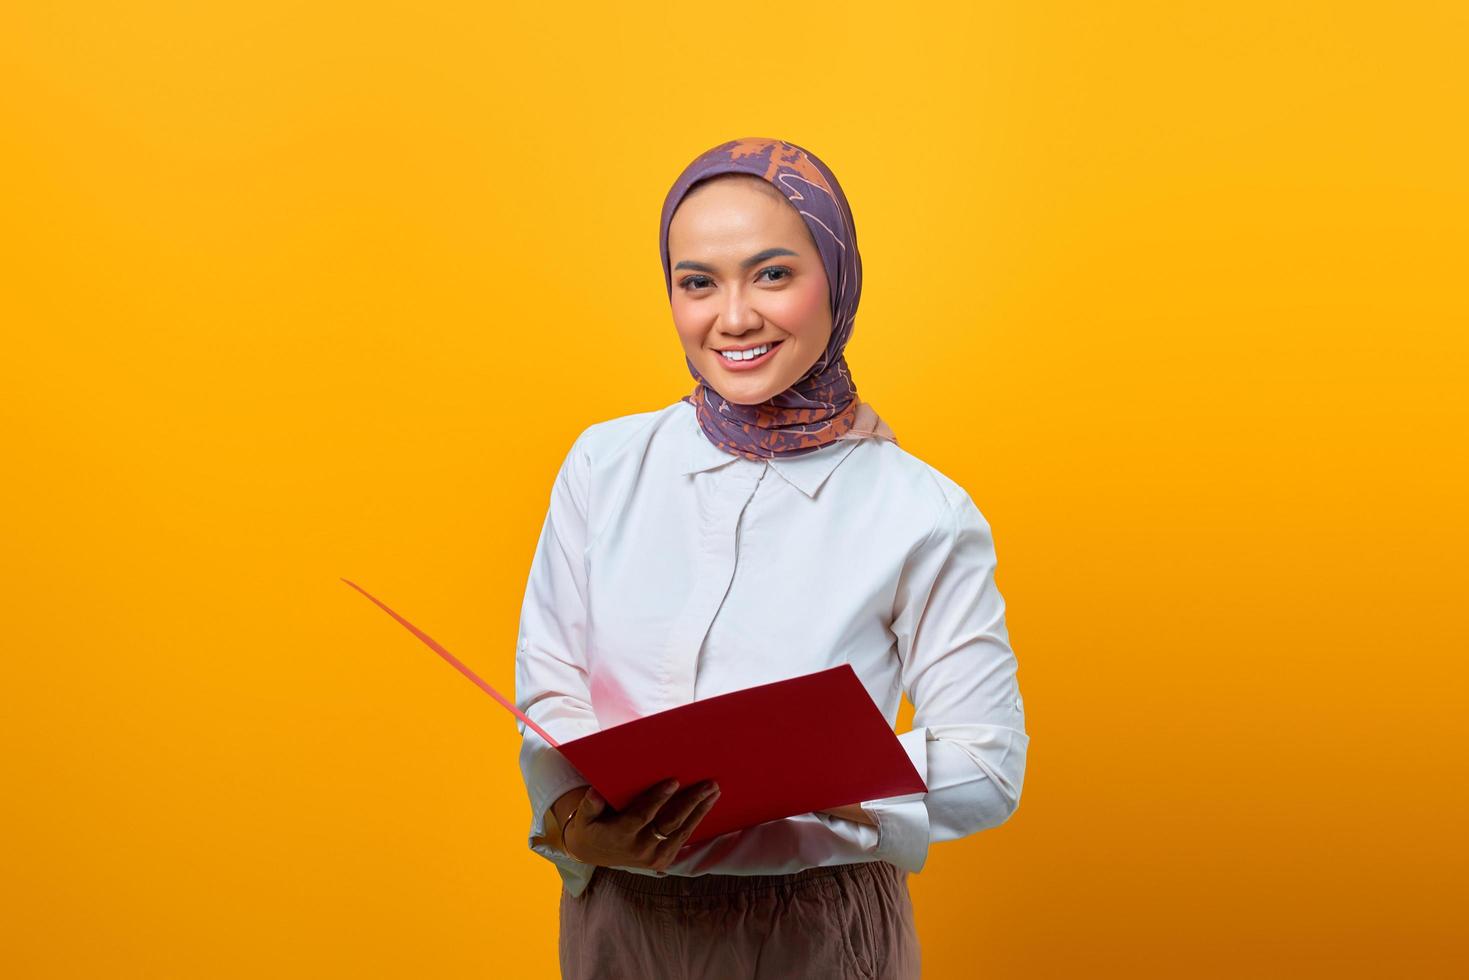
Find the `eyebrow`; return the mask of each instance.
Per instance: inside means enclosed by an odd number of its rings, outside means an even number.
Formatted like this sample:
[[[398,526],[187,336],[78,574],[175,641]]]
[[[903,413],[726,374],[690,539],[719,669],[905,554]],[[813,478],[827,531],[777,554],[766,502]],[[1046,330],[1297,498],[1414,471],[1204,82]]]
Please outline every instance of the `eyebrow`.
[[[766,249],[742,261],[741,268],[745,269],[776,256],[787,255],[795,257],[799,257],[798,253],[785,248],[776,247]],[[674,268],[676,270],[688,268],[697,271],[712,273],[716,271],[713,267],[691,260],[679,261]]]

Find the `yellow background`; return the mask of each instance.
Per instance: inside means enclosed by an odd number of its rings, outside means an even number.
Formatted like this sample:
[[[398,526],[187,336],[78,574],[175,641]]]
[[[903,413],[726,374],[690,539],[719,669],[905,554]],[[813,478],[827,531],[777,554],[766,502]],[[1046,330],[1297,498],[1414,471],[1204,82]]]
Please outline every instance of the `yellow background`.
[[[909,449],[964,485],[993,524],[1032,741],[1022,806],[1006,826],[936,848],[911,884],[928,977],[1444,977],[1466,968],[1466,420],[1469,18],[1463,3],[1122,3],[544,6],[245,2],[26,3],[0,12],[0,293],[4,481],[0,481],[5,973],[19,977],[554,977],[559,878],[524,845],[529,816],[510,717],[338,577],[357,580],[509,692],[520,598],[556,464],[590,422],[666,406],[692,387],[669,317],[657,252],[658,207],[682,165],[711,144],[742,135],[776,135],[809,147],[832,166],[853,202],[867,280],[849,357],[858,384]]]

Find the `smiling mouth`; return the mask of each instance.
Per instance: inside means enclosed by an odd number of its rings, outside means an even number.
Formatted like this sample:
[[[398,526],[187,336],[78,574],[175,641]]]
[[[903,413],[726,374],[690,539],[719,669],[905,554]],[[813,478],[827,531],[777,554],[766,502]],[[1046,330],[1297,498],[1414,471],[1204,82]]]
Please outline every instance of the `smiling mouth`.
[[[727,356],[723,353],[716,350],[716,355],[720,361],[729,366],[736,368],[758,364],[768,359],[784,341],[777,341],[755,348],[751,350],[760,350],[763,346],[764,352],[756,356],[750,357],[741,356],[737,358]]]

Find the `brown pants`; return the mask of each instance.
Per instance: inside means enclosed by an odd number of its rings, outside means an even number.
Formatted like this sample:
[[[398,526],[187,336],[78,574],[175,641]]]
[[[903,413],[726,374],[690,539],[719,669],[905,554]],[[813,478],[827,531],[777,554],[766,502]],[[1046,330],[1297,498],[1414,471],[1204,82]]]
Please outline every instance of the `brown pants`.
[[[759,876],[717,875],[655,877],[599,866],[583,895],[574,898],[563,888],[560,905],[560,962],[563,980],[760,980],[767,978],[810,980],[909,980],[920,977],[920,954],[905,871],[886,861],[809,868],[796,874]]]

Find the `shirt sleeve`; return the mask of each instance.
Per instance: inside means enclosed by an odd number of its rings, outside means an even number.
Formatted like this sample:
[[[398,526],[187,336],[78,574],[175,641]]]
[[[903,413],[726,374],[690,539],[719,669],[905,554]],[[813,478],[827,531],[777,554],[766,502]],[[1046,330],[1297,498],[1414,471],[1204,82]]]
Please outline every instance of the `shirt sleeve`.
[[[515,672],[516,706],[561,743],[599,730],[590,700],[586,652],[586,549],[590,462],[585,455],[583,431],[566,456],[554,480],[546,514],[531,565],[519,623]],[[522,738],[519,761],[532,812],[528,841],[531,850],[554,863],[571,892],[580,894],[595,868],[534,839],[545,835],[544,812],[565,792],[590,782],[559,752],[524,722],[516,719]]]
[[[863,803],[879,822],[878,857],[914,872],[922,869],[930,844],[959,838],[1003,824],[1019,806],[1029,742],[1014,657],[1005,620],[1005,604],[995,582],[996,556],[991,528],[966,491],[951,491],[942,519],[905,565],[896,598],[892,628],[897,638],[903,688],[915,706],[913,729],[899,737],[929,791]]]

